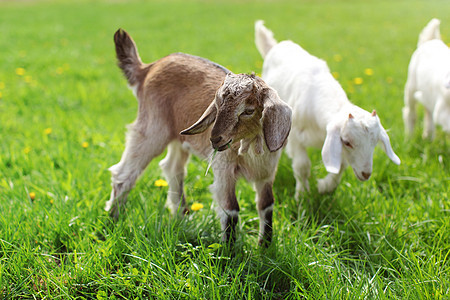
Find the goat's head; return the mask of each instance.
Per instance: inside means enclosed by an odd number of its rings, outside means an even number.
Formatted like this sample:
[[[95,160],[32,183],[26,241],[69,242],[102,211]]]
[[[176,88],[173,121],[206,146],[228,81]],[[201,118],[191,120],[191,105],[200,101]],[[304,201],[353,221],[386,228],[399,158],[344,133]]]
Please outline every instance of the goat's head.
[[[278,150],[284,145],[291,127],[291,110],[289,106],[280,100],[276,92],[271,88],[261,79],[254,75],[229,73],[216,93],[215,98],[197,122],[190,127],[182,131],[181,134],[188,135],[203,133],[208,127],[214,123],[211,133],[210,139],[213,148],[220,151],[226,150],[230,144],[237,142],[243,139],[253,139],[260,135],[263,136],[268,148],[272,152]]]
[[[328,172],[337,174],[340,170],[343,158],[351,165],[355,174],[359,180],[364,181],[370,178],[372,171],[374,149],[377,143],[381,142],[383,149],[389,158],[396,164],[400,164],[400,160],[391,148],[389,137],[381,124],[375,110],[371,114],[365,112],[358,112],[357,117],[350,113],[344,120],[338,118],[327,126],[327,135],[322,150],[322,158],[325,166]]]

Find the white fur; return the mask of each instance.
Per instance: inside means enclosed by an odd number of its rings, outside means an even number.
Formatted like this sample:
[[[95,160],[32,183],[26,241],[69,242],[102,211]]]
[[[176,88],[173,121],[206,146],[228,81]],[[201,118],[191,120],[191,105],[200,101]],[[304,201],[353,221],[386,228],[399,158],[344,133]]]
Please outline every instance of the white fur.
[[[320,193],[333,191],[337,187],[345,167],[349,164],[359,180],[367,180],[372,172],[373,151],[377,143],[381,142],[384,150],[390,159],[396,164],[400,164],[400,159],[393,151],[387,134],[375,112],[370,113],[351,103],[340,85],[332,76],[326,62],[310,54],[292,41],[284,41],[277,43],[270,30],[264,27],[263,21],[256,21],[255,26],[255,42],[264,60],[262,76],[267,83],[277,90],[281,99],[289,104],[293,110],[292,128],[286,149],[289,156],[292,160],[294,174],[297,182],[296,189],[296,198],[303,190],[309,190],[308,178],[310,174],[311,163],[307,154],[307,147],[322,147],[322,157],[326,168],[329,173],[325,178],[318,181],[318,189]],[[349,142],[348,146],[342,144]]]
[[[416,102],[421,103],[425,109],[425,115],[423,137],[433,139],[435,131],[435,125],[440,125],[445,132],[450,133],[450,50],[440,38],[440,34],[439,29],[440,21],[436,19],[432,19],[422,31],[419,36],[418,48],[413,54],[409,65],[408,74],[408,78],[405,86],[403,115],[406,133],[410,135],[413,133],[416,120]]]

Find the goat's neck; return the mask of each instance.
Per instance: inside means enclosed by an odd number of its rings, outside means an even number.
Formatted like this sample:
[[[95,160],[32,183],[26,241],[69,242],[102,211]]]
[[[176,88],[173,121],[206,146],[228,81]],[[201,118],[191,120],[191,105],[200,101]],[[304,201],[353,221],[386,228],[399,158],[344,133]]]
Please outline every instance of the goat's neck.
[[[238,152],[239,156],[240,155],[246,154],[249,150],[252,145],[253,147],[254,153],[258,155],[262,154],[264,152],[264,148],[263,146],[264,140],[262,134],[259,134],[255,136],[250,138],[245,138],[240,141],[240,146]]]

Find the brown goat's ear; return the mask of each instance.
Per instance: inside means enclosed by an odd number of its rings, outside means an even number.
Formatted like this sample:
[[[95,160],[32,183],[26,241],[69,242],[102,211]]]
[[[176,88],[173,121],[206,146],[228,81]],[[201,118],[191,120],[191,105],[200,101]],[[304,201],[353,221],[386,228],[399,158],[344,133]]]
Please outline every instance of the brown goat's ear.
[[[264,138],[269,151],[273,152],[278,150],[283,147],[289,134],[291,127],[292,109],[280,99],[275,91],[270,88],[263,92],[265,93],[263,114],[262,119]]]
[[[215,121],[216,117],[217,110],[215,105],[215,101],[213,101],[208,107],[199,119],[198,121],[188,128],[180,132],[180,134],[185,135],[193,135],[198,134],[203,132]]]

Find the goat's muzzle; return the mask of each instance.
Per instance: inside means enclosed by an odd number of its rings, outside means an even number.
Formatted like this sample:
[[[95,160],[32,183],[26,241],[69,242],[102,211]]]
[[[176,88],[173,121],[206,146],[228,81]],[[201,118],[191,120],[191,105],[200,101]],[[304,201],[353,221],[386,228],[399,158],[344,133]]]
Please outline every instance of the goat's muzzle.
[[[371,174],[371,173],[362,172],[362,177],[366,180],[368,180],[370,178]]]
[[[223,138],[220,136],[216,136],[218,137],[211,137],[210,139],[212,146],[215,150],[222,151],[226,150],[232,142],[231,138],[228,142],[224,143],[223,142]]]

